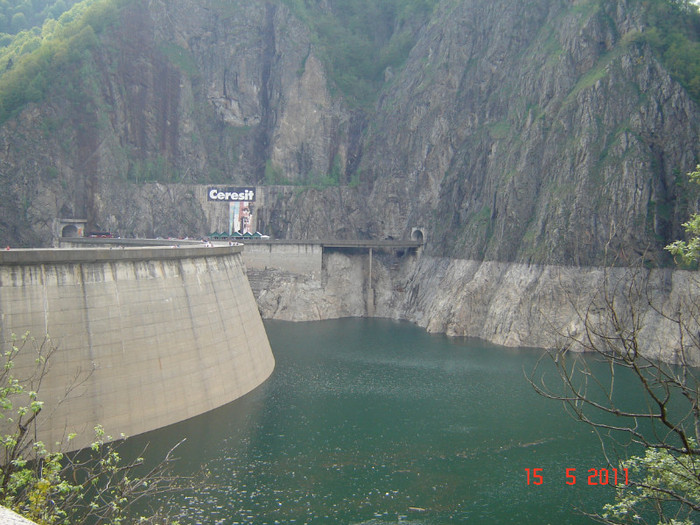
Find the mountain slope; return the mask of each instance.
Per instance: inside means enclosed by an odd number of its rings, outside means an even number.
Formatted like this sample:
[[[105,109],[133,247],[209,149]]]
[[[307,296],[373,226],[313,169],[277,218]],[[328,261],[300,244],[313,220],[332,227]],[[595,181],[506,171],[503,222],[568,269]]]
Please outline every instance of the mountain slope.
[[[663,9],[675,10],[669,20],[688,20],[690,35],[694,17],[679,18],[678,7],[662,0],[490,0],[387,3],[376,24],[362,23],[363,2],[226,1],[169,0],[105,2],[115,20],[80,32],[83,44],[70,60],[70,81],[47,77],[21,111],[10,114],[0,130],[0,186],[7,198],[0,206],[0,242],[36,245],[48,242],[52,217],[87,217],[94,226],[136,235],[205,234],[209,225],[192,187],[167,184],[292,182],[301,185],[268,203],[269,229],[273,235],[293,237],[402,237],[418,226],[426,232],[429,254],[447,257],[588,265],[618,256],[621,264],[643,252],[660,264],[667,263],[662,246],[682,234],[680,225],[697,200],[682,176],[698,161],[698,107],[694,99],[694,42],[670,45],[672,29],[661,27]],[[340,27],[372,38],[372,60],[360,60],[363,46],[331,47],[333,31]],[[688,70],[672,64],[683,48]]]
[[[679,198],[684,170],[694,166],[698,152],[698,110],[686,91],[670,77],[640,36],[644,28],[636,2],[526,2],[499,1],[489,2],[443,2],[435,20],[414,49],[409,63],[382,101],[372,154],[367,157],[376,195],[401,189],[396,201],[412,204],[401,209],[405,225],[425,225],[431,232],[433,249],[436,254],[466,258],[585,264],[600,262],[608,242],[614,254],[631,257],[649,248],[654,253],[680,233],[678,224],[685,212]]]

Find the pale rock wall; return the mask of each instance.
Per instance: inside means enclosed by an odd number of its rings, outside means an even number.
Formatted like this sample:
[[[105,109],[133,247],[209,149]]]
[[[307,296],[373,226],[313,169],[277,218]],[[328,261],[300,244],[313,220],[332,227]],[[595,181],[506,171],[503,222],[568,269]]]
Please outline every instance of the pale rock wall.
[[[254,290],[263,317],[299,321],[368,316],[367,292],[374,296],[374,316],[411,321],[431,332],[481,338],[501,345],[551,348],[570,343],[584,335],[584,317],[588,311],[592,326],[602,323],[601,295],[606,290],[617,293],[618,315],[626,315],[625,301],[619,296],[620,290],[627,289],[632,277],[644,286],[635,305],[640,339],[646,355],[672,362],[678,362],[681,346],[686,350],[688,363],[700,365],[697,299],[700,295],[700,281],[695,272],[675,270],[636,270],[625,268],[582,267],[505,263],[407,255],[379,254],[373,259],[372,290],[368,290],[368,256],[334,253],[324,257],[324,272],[320,278],[272,269],[256,272]],[[673,315],[682,311],[688,324],[683,332],[660,313]]]
[[[364,292],[365,284],[366,264],[363,257],[358,255],[350,256],[334,252],[323,254],[323,271],[319,273],[291,271],[285,267],[268,267],[264,269],[255,269],[248,267],[248,277],[257,300],[259,310],[263,318],[267,318],[294,321],[304,321],[367,316]]]
[[[273,372],[274,358],[243,268],[239,247],[200,248],[100,249],[3,252],[0,256],[0,329],[3,342],[28,330],[40,343],[47,333],[57,350],[50,360],[50,369],[40,391],[40,398],[46,402],[41,419],[39,438],[51,445],[62,443],[61,447],[80,448],[92,442],[94,425],[101,424],[110,436],[135,435],[201,414],[238,398],[260,385]],[[20,378],[32,365],[32,354],[22,352],[17,360],[15,372]],[[78,437],[68,445],[65,441],[68,432],[78,432]],[[77,388],[65,396],[66,389],[77,376]]]
[[[571,342],[571,338],[582,338],[584,333],[584,316],[588,313],[591,326],[602,326],[604,315],[603,294],[614,295],[618,314],[630,326],[626,296],[633,296],[639,340],[646,355],[668,361],[678,361],[681,344],[688,353],[688,359],[691,364],[699,365],[697,301],[700,291],[700,282],[695,272],[665,269],[648,271],[643,269],[534,265],[423,257],[392,282],[404,282],[406,287],[402,294],[396,294],[396,286],[377,303],[377,315],[409,320],[433,332],[443,332],[449,335],[476,337],[507,346],[528,346],[550,348]],[[681,338],[677,325],[664,317],[674,316],[681,311],[687,324]],[[633,280],[637,283],[632,294],[627,294]]]

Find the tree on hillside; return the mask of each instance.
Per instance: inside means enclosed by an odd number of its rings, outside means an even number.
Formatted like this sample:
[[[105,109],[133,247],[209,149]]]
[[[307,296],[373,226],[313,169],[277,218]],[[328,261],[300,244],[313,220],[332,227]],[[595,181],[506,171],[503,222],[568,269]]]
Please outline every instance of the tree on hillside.
[[[549,366],[539,363],[529,380],[539,395],[561,402],[575,419],[590,426],[599,436],[609,468],[606,472],[618,474],[614,501],[590,516],[603,523],[631,523],[692,524],[700,518],[700,372],[697,368],[700,351],[700,283],[692,274],[687,288],[676,297],[661,304],[649,270],[641,265],[622,276],[618,273],[606,272],[603,285],[591,303],[576,309],[582,330],[560,334],[559,346],[548,355],[557,373],[554,382],[548,376]],[[653,316],[671,328],[672,340],[664,342],[676,348],[674,364],[660,361],[647,353],[648,332],[643,334]],[[679,260],[696,263],[700,255],[700,215],[694,215],[685,226],[689,240],[676,242],[666,247]],[[623,376],[631,376],[637,388],[635,392],[621,391],[616,381]],[[700,167],[689,176],[700,183]],[[600,361],[604,364],[605,372],[601,372]]]
[[[146,508],[149,497],[181,490],[182,479],[172,475],[175,446],[170,450],[162,461],[150,468],[146,468],[142,457],[126,460],[119,454],[123,439],[116,442],[98,425],[95,429],[95,441],[89,449],[74,453],[50,452],[45,444],[37,440],[37,426],[43,414],[43,404],[40,398],[41,384],[49,370],[50,359],[55,350],[49,339],[39,342],[28,335],[19,338],[13,336],[4,351],[0,363],[0,492],[0,504],[42,525],[55,524],[112,523],[133,522],[133,516],[129,514],[137,502]],[[163,509],[155,509],[139,521],[143,523],[172,523],[164,514]],[[15,369],[15,360],[22,354],[22,359],[33,358],[34,365],[31,371],[20,376]],[[77,374],[74,381],[66,387],[66,396],[86,379],[86,375]]]

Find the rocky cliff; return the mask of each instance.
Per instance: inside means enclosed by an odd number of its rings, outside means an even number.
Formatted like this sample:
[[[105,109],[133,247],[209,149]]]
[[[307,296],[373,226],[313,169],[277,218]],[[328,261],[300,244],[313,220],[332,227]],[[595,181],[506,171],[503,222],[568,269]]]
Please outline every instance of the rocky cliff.
[[[602,262],[606,244],[623,258],[658,248],[679,234],[678,175],[693,167],[698,155],[698,110],[685,91],[673,80],[638,37],[644,30],[638,2],[526,2],[499,0],[487,2],[442,2],[412,52],[411,60],[382,97],[377,118],[379,132],[374,135],[365,161],[373,187],[371,231],[405,234],[407,225],[424,225],[429,231],[432,253],[442,256],[510,261],[588,264]],[[389,199],[391,213],[381,213]]]
[[[328,23],[351,3],[235,0],[151,0],[94,0],[111,13],[73,38],[83,46],[67,53],[70,76],[58,77],[42,95],[8,115],[0,128],[0,244],[47,245],[54,216],[87,218],[91,227],[135,235],[201,235],[208,232],[207,215],[194,183],[287,184],[269,189],[264,212],[266,232],[280,238],[404,238],[417,226],[425,232],[427,263],[399,288],[424,287],[447,266],[472,274],[471,265],[510,263],[524,266],[585,268],[610,263],[623,266],[642,257],[650,264],[670,265],[662,246],[682,235],[681,224],[697,205],[697,196],[683,175],[698,163],[700,122],[697,98],[669,67],[669,61],[654,43],[659,33],[648,14],[649,4],[671,6],[663,0],[451,0],[408,2],[400,13],[394,2],[375,29],[377,65],[391,64],[367,77],[362,104],[347,91],[343,69],[360,55],[339,57],[344,47],[329,51]],[[486,336],[482,323],[458,308],[447,314],[445,298],[420,299],[420,294],[376,314],[410,318],[432,329]],[[433,283],[430,289],[458,289],[465,276]],[[6,62],[0,85],[17,67]],[[432,319],[420,315],[428,310],[445,313]],[[57,51],[54,61],[67,60]]]
[[[431,255],[462,258],[583,265],[603,262],[605,249],[624,260],[645,252],[662,261],[662,245],[679,236],[690,204],[683,174],[695,165],[698,155],[698,107],[685,89],[669,75],[644,36],[648,30],[641,1],[531,0],[526,5],[516,0],[438,1],[424,25],[411,33],[410,51],[399,69],[387,67],[373,107],[353,107],[328,73],[331,66],[315,29],[284,2],[162,0],[121,2],[112,23],[98,31],[98,41],[72,65],[77,79],[67,86],[57,82],[42,101],[30,104],[4,123],[0,131],[2,188],[6,197],[0,205],[0,237],[5,244],[46,244],[52,217],[87,217],[93,226],[138,235],[206,234],[201,206],[191,200],[191,192],[165,190],[167,183],[225,183],[304,182],[308,186],[286,193],[268,210],[270,233],[282,237],[403,237],[416,225],[425,229]],[[318,7],[333,15],[333,2]],[[143,182],[163,184],[157,192]]]
[[[611,314],[623,321],[627,341],[635,341],[646,355],[666,361],[700,366],[697,336],[699,328],[697,309],[700,285],[695,272],[666,269],[583,267],[496,262],[391,253],[374,253],[370,283],[368,254],[328,253],[323,256],[323,271],[303,272],[288,268],[286,264],[272,265],[262,270],[248,267],[248,277],[263,317],[294,321],[312,321],[335,318],[373,316],[411,321],[429,331],[461,337],[476,337],[509,347],[571,348],[581,350],[591,332],[609,335],[616,343],[620,334],[610,327]],[[615,308],[611,311],[606,302],[614,297]]]
[[[78,63],[71,63],[70,80],[56,83],[41,102],[28,105],[0,128],[2,186],[6,196],[0,209],[0,236],[5,244],[45,245],[50,239],[48,226],[54,216],[87,218],[93,228],[114,230],[133,235],[202,235],[207,232],[200,206],[192,201],[192,191],[164,191],[143,183],[258,183],[267,177],[294,180],[308,173],[328,173],[334,161],[345,160],[357,141],[352,113],[345,110],[341,99],[331,96],[322,65],[315,54],[307,29],[279,2],[199,2],[179,1],[123,2],[113,22],[99,33],[99,42],[83,51]]]

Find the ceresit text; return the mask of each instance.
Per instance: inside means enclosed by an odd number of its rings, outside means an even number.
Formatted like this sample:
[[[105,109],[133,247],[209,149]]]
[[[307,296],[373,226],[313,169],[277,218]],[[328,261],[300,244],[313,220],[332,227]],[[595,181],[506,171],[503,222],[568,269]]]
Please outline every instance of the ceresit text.
[[[255,200],[255,188],[208,188],[208,200],[213,201],[222,201],[227,202],[240,201],[251,202]]]

